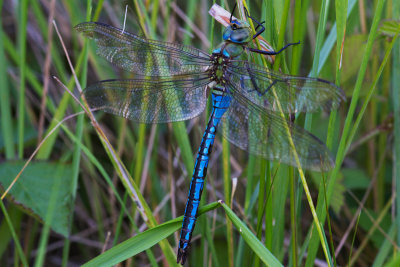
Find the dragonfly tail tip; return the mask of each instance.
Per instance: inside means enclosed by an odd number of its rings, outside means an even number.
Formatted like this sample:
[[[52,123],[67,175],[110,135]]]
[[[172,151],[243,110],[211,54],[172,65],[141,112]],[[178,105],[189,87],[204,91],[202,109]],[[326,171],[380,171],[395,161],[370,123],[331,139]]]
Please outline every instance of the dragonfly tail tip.
[[[187,255],[187,251],[181,248],[178,249],[177,258],[177,263],[180,263],[181,265],[185,265],[184,264],[186,260]]]

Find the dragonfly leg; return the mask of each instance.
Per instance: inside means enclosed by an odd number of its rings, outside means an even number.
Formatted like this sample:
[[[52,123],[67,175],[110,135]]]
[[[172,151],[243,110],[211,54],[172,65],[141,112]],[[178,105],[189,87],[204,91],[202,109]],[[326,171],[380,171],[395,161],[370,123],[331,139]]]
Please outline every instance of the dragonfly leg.
[[[265,92],[260,93],[260,97],[262,95],[265,95],[272,87],[273,86],[278,82],[279,82],[281,81],[276,79],[274,80],[273,81],[264,91]]]
[[[266,21],[262,21],[262,23],[261,21],[259,25],[256,25],[258,26],[254,29],[257,31],[257,30],[260,26],[264,26],[262,24],[266,23],[264,22]]]
[[[248,48],[249,51],[258,53],[266,55],[276,55],[280,53],[289,47],[289,46],[296,45],[300,44],[300,41],[296,43],[291,43],[287,44],[282,48],[278,51],[266,51],[253,48]]]
[[[282,81],[277,79],[273,80],[271,84],[263,91],[261,90],[257,84],[256,79],[251,75],[251,71],[249,66],[250,65],[246,64],[246,67],[248,71],[250,79],[252,83],[254,89],[247,90],[249,91],[247,92],[256,91],[257,91],[258,95],[261,96],[265,95],[270,89],[273,86],[278,82],[282,82]],[[242,88],[245,88],[244,83],[242,83]]]
[[[230,18],[230,23],[232,23],[232,20],[233,14],[236,8],[237,4],[236,2],[232,10]]]
[[[252,39],[255,39],[256,38],[265,31],[265,27],[262,24],[266,21],[259,23],[256,19],[249,15],[249,14],[246,8],[244,8],[245,14],[245,15],[251,19],[252,19],[253,22],[257,24],[257,27],[255,28],[256,32],[259,26],[260,27],[262,28],[257,32],[255,33],[257,34],[253,35]]]

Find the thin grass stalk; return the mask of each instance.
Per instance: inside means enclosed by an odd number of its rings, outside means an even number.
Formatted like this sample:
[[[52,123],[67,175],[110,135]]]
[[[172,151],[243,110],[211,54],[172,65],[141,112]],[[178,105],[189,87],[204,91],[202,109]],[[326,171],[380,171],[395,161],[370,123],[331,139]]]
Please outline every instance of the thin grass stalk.
[[[325,34],[325,30],[326,26],[328,13],[329,9],[329,5],[330,1],[328,0],[324,0],[321,4],[321,8],[319,13],[319,17],[317,33],[315,47],[313,62],[312,67],[310,74],[311,77],[316,77],[318,73],[320,54],[322,47]]]
[[[98,198],[92,198],[90,199],[90,203],[92,211],[99,229],[98,233],[100,241],[101,240],[106,240],[105,232],[104,219],[103,221],[104,215],[103,205],[101,202],[102,197]],[[102,189],[97,185],[99,184],[90,185],[86,183],[88,181],[84,180],[85,184],[88,186],[84,187],[96,193],[93,194],[95,195],[99,195],[99,196],[103,193]],[[87,8],[86,21],[93,21],[90,18],[91,13],[92,9],[92,3],[91,0],[87,1]],[[79,7],[75,6],[72,2],[71,7],[74,9]],[[88,44],[87,40],[85,40],[85,46],[89,45]],[[86,81],[86,75],[84,74],[85,76],[84,81]],[[106,200],[109,197],[105,197]],[[77,18],[80,20],[82,19]],[[85,57],[87,57],[86,54]]]
[[[186,0],[187,7],[185,15],[186,15],[189,20],[193,23],[195,15],[195,11],[197,10],[196,6],[197,2],[196,0],[188,0],[187,2]],[[186,23],[185,28],[185,30],[186,34],[184,35],[183,42],[186,45],[190,44],[191,42],[189,33],[191,33],[190,25]]]
[[[390,258],[389,256],[393,250],[393,246],[389,240],[387,239],[386,238],[379,249],[378,253],[375,258],[372,267],[378,267],[383,266],[386,261]],[[393,240],[395,240],[397,233],[397,229],[396,222],[393,222],[388,231],[388,236]]]
[[[18,65],[19,63],[19,59],[18,52],[14,45],[9,37],[3,34],[2,39],[5,51],[9,57],[14,63]],[[39,82],[36,76],[36,74],[28,68],[26,71],[26,76],[27,80],[32,87],[33,87],[34,91],[40,93],[41,91],[42,86]],[[54,110],[55,104],[49,101],[48,103],[49,107],[50,110]]]
[[[256,156],[250,154],[249,157],[247,164],[246,177],[246,189],[245,194],[244,209],[244,213],[247,218],[250,213],[251,211],[250,207],[251,197],[254,191],[255,186],[253,185],[255,165],[257,158]],[[245,243],[242,237],[240,237],[235,259],[235,267],[243,266],[243,259],[245,255],[246,252],[246,248]]]
[[[15,256],[18,260],[19,259],[24,267],[28,267],[29,266],[25,255],[16,232],[14,227],[14,223],[11,219],[2,199],[0,201],[0,207],[3,213],[4,217],[6,221],[14,241],[16,251]]]
[[[49,135],[50,131],[55,128],[59,121],[64,117],[70,101],[71,97],[69,93],[65,91],[60,101],[57,106],[57,110],[52,104],[50,110],[53,114],[52,115],[52,119],[45,134],[45,135]],[[47,141],[41,146],[36,158],[42,160],[46,160],[49,158],[55,144],[56,140],[58,136],[58,128],[57,131],[49,137]],[[78,60],[75,69],[75,71],[79,73],[83,65],[84,57],[83,49],[78,57]],[[73,77],[71,77],[68,82],[67,86],[70,91],[73,88],[75,84]],[[50,101],[46,101],[49,105]]]
[[[230,162],[230,145],[227,139],[223,138],[222,143],[223,149],[222,153],[223,159],[222,157],[223,167],[224,189],[224,197],[226,205],[232,209],[231,196],[231,187],[232,179],[231,181]],[[234,267],[234,251],[233,227],[232,222],[229,218],[227,213],[225,213],[226,223],[226,227],[228,254],[228,262],[230,267]],[[236,4],[239,4],[238,0]]]
[[[325,27],[327,19],[328,10],[329,4],[329,0],[322,2],[320,14],[320,19],[318,25],[315,53],[313,54],[315,55],[313,63],[313,67],[311,71],[311,76],[316,76],[317,68],[318,70],[319,57],[322,46],[324,31],[325,33]],[[311,211],[313,215],[316,227],[320,236],[320,240],[323,247],[324,253],[327,259],[328,265],[329,267],[332,263],[328,256],[329,252],[327,247],[326,239],[322,230],[314,209],[314,205],[310,196],[308,188],[302,169],[300,167],[299,172],[300,176],[309,204]],[[306,114],[306,118],[304,127],[307,131],[311,129],[312,119],[312,114]],[[283,46],[283,38],[278,41],[278,45]],[[296,161],[298,161],[296,154],[295,156]],[[280,36],[284,36],[281,33]],[[291,138],[289,142],[292,142]]]
[[[74,210],[74,205],[76,197],[77,187],[80,169],[81,151],[80,146],[75,143],[74,148],[72,162],[73,175],[71,181],[71,186],[73,189],[71,190],[72,194],[71,200],[72,202],[71,210]],[[82,140],[84,122],[85,122],[83,114],[80,114],[77,119],[76,130],[75,134],[78,140]],[[68,259],[70,250],[69,249],[71,244],[68,238],[66,238],[64,243],[62,261],[62,266],[68,266]],[[73,223],[74,216],[72,214],[70,217],[70,228]],[[84,49],[88,49],[86,45]],[[83,85],[87,83],[83,81]],[[82,76],[86,78],[86,75]]]
[[[173,131],[176,139],[181,150],[182,158],[184,163],[187,170],[192,170],[194,167],[193,159],[193,155],[190,144],[185,124],[184,122],[177,122],[173,124]],[[135,0],[135,4],[140,21],[143,29],[144,29],[145,21],[148,26],[150,24],[150,20],[147,16],[146,12],[141,12],[141,10],[144,10],[143,3],[139,2]],[[150,27],[147,35],[155,39],[154,30]]]
[[[228,140],[224,138],[222,141],[223,150],[222,153],[223,171],[224,185],[224,197],[226,205],[232,208],[231,197],[231,187],[232,179],[231,181],[230,162],[230,146]],[[228,254],[228,258],[229,266],[233,267],[234,263],[233,259],[234,253],[234,249],[233,230],[232,223],[226,215],[226,222],[227,226],[226,228],[227,238]]]
[[[216,248],[214,244],[212,232],[211,231],[212,229],[207,222],[208,218],[207,216],[203,216],[199,218],[199,222],[202,226],[202,232],[205,233],[206,240],[209,250],[204,252],[205,255],[211,255],[212,264],[217,267],[220,266],[217,255]],[[211,50],[214,45],[214,38],[215,22],[212,18],[211,25],[209,31],[209,38],[211,46],[209,52],[211,52]],[[206,106],[206,117],[205,115],[206,120],[209,116],[210,110],[211,100],[212,99],[208,98]],[[201,201],[201,206],[205,205],[207,198],[207,190],[203,190],[203,195]],[[202,240],[202,248],[206,249],[206,243]],[[207,184],[207,180],[206,178],[204,185],[205,189]],[[223,168],[225,169],[225,164],[223,164]],[[208,121],[204,121],[205,125]],[[215,0],[213,2],[215,5]],[[223,157],[223,162],[225,159]],[[224,176],[225,178],[225,171]]]
[[[125,212],[126,207],[124,203],[125,203],[119,195],[117,190],[113,184],[111,178],[107,173],[103,166],[97,159],[93,153],[90,151],[93,151],[86,146],[84,146],[80,141],[65,125],[61,124],[62,125],[59,125],[69,138],[75,143],[79,146],[79,148],[85,155],[93,166],[95,166],[99,172],[104,178],[107,184],[111,189],[114,193],[118,201],[122,208],[122,211]],[[128,212],[127,212],[123,215],[127,217],[130,222],[130,223],[134,223],[134,221],[132,215]]]
[[[283,11],[280,23],[280,28],[278,34],[278,38],[277,47],[283,47],[284,42],[285,38],[285,34],[287,23],[289,11],[290,3],[290,1],[284,1],[283,7]],[[283,57],[283,54],[280,54],[276,56],[275,62],[273,68],[276,71],[278,71],[280,67],[280,63],[282,60],[285,64],[285,61]],[[288,172],[289,170],[289,179],[294,179],[293,175],[290,175],[291,174],[293,174],[292,169],[291,167],[287,166]],[[292,205],[294,202],[294,195],[290,194],[290,198],[291,208],[292,210]],[[299,14],[299,5],[302,3],[296,3],[297,11],[297,17]],[[294,237],[295,233],[293,231],[292,234],[292,240],[293,240],[297,239]],[[284,235],[280,237],[280,239],[284,240]],[[277,178],[288,179],[285,177],[279,177]],[[300,60],[299,53],[298,54],[297,59]],[[274,218],[270,218],[270,222],[272,225],[272,219]],[[294,221],[291,221],[292,227],[293,229],[293,225]],[[295,245],[293,249],[297,249]],[[300,51],[298,47],[297,52]],[[296,258],[295,254],[294,256],[294,260]],[[300,17],[295,18],[298,20],[299,18]],[[276,190],[280,190],[282,189],[278,189]],[[291,139],[291,137],[288,138]],[[276,196],[279,197],[279,195]],[[275,94],[275,89],[274,92]]]
[[[360,212],[357,217],[357,221],[356,222],[353,236],[350,248],[349,256],[348,260],[348,264],[350,267],[351,258],[354,245],[358,228],[359,222],[359,220],[361,216],[361,212]]]
[[[46,15],[42,12],[40,1],[31,1],[28,3],[32,6],[30,6],[30,10],[32,10],[39,28],[41,34],[46,42],[49,42],[48,25],[48,19]],[[59,56],[59,52],[56,47],[52,46],[51,47],[51,51],[50,49],[51,55],[52,65],[54,66],[58,74],[62,81],[66,81],[68,78],[66,74],[67,72],[65,68],[64,62],[62,62],[62,58],[60,57]],[[29,67],[29,64],[28,67],[26,71],[28,71]],[[50,99],[46,99],[47,102]]]
[[[283,47],[285,36],[286,27],[290,4],[290,0],[285,0],[284,2],[282,18],[281,17],[280,28],[278,34],[278,41],[277,46],[279,47]],[[283,53],[276,55],[275,62],[273,68],[274,71],[278,71],[282,60],[280,59],[283,57]]]
[[[348,0],[339,0],[335,2],[336,18],[336,36],[337,34],[336,43],[336,75],[335,84],[340,86],[340,82],[342,66],[342,61],[344,45],[346,29]],[[337,266],[334,246],[333,243],[333,233],[332,235],[330,220],[328,206],[328,202],[326,194],[326,187],[325,176],[322,176],[323,182],[320,187],[321,190],[323,186],[324,197],[326,204],[325,204],[329,230],[330,236],[330,244],[333,256],[334,266]],[[334,127],[336,120],[337,114],[337,110],[333,110],[329,117],[328,129],[327,140],[327,146],[330,150],[332,147],[333,140],[334,134]]]
[[[273,216],[268,217],[268,215],[271,215],[273,211],[267,208],[271,205],[266,205],[268,201],[266,197],[268,191],[268,187],[266,179],[270,174],[269,167],[269,163],[265,159],[258,155],[258,162],[260,162],[260,166],[259,168],[260,172],[259,177],[259,186],[257,202],[257,214],[256,235],[259,240],[262,240],[262,233],[264,222],[265,224],[265,230],[264,234],[265,238],[265,246],[270,249],[272,249],[266,245],[272,238],[272,227],[268,227],[272,224]],[[272,2],[268,1],[267,3],[263,2],[262,14],[264,10],[269,11],[271,16],[264,16],[268,18],[266,21],[266,29],[267,29],[263,35],[269,36],[268,40],[273,40],[275,35],[273,29],[275,28],[268,25],[275,25],[274,7]],[[261,266],[260,258],[256,256],[254,259],[254,266]],[[251,10],[245,6],[249,11],[251,14]],[[251,18],[248,22],[252,23]]]
[[[0,117],[1,125],[4,144],[5,156],[6,159],[10,159],[14,157],[15,153],[13,138],[13,130],[11,110],[11,105],[10,94],[8,84],[7,70],[6,65],[7,62],[5,56],[4,38],[3,27],[0,19],[0,62],[4,62],[0,66]],[[2,12],[3,4],[3,0],[0,0],[0,15]]]
[[[133,176],[137,184],[140,184],[141,179],[141,175],[143,167],[143,163],[145,155],[145,143],[146,137],[145,139],[146,133],[146,124],[142,123],[138,123],[138,137],[137,142],[135,146],[135,154],[134,152],[135,158],[133,168]]]
[[[256,235],[259,240],[262,240],[262,237],[265,236],[265,243],[272,239],[272,227],[268,227],[272,224],[273,216],[266,217],[272,213],[271,209],[267,212],[269,205],[267,205],[267,200],[266,196],[268,191],[267,178],[270,175],[269,170],[269,163],[262,157],[258,156],[260,164],[259,171],[260,171],[259,178],[259,188],[257,202],[257,214]],[[261,259],[255,255],[253,265],[256,267],[261,265]],[[270,29],[267,28],[267,33],[273,36],[272,28]],[[267,19],[268,23],[273,23],[273,16]],[[250,6],[246,7],[250,13],[251,11]],[[273,14],[273,7],[270,8],[271,14]],[[263,12],[265,9],[265,3],[263,3]],[[263,227],[265,224],[265,230],[263,236]],[[252,23],[251,19],[247,20]],[[268,3],[272,6],[272,2]],[[269,250],[271,248],[266,246]]]
[[[151,20],[151,29],[152,27],[155,31],[157,24],[157,19],[159,15],[159,0],[154,0],[156,1],[152,1],[152,5]]]
[[[56,211],[56,205],[57,195],[61,185],[61,175],[57,173],[61,173],[59,169],[54,175],[55,179],[52,188],[48,206],[46,214],[44,221],[44,226],[40,234],[40,237],[38,251],[35,260],[34,266],[39,267],[44,266],[45,258],[47,251],[47,247],[50,235],[51,228],[51,223],[54,218],[54,215]]]
[[[23,0],[18,4],[19,10],[18,38],[19,58],[19,70],[20,74],[19,85],[18,113],[18,158],[21,159],[23,158],[24,148],[24,133],[25,111],[25,83],[26,63],[25,65],[26,57],[26,44],[27,20],[28,0]]]
[[[325,31],[329,6],[329,0],[324,0],[321,4],[320,13],[319,11],[320,16],[319,17],[317,33],[315,47],[313,62],[311,71],[310,72],[310,77],[317,77],[320,58],[320,53],[322,48],[324,36],[325,36]],[[312,124],[312,116],[314,116],[310,113],[307,113],[305,117],[304,129],[307,130],[311,130]]]
[[[392,67],[392,101],[394,117],[394,135],[393,158],[394,158],[393,165],[393,181],[395,182],[396,206],[396,218],[395,218],[398,229],[400,229],[400,163],[400,80],[399,76],[400,70],[400,42],[398,39],[394,46],[394,49],[392,57],[393,66]],[[398,19],[400,16],[400,1],[393,1],[392,17]],[[397,243],[400,247],[400,231],[397,231]]]
[[[360,92],[361,86],[365,76],[365,72],[367,67],[369,58],[371,54],[373,42],[375,38],[378,25],[380,20],[383,7],[385,0],[379,0],[373,20],[365,52],[362,61],[353,93],[348,113],[346,117],[345,124],[339,146],[338,152],[336,158],[335,166],[328,181],[327,190],[327,197],[328,203],[330,202],[334,186],[337,181],[339,170],[344,159],[346,146],[346,141],[349,133]],[[313,266],[313,259],[315,259],[319,244],[316,241],[316,230],[312,231],[307,260],[309,257],[308,266]],[[318,216],[323,223],[326,217],[326,213],[324,197],[321,194],[318,196],[317,209]]]
[[[210,252],[213,266],[220,267],[218,266],[222,266],[219,263],[219,258],[214,244],[213,241],[212,233],[211,232],[212,228],[208,225],[205,223],[203,223],[204,228],[203,229],[205,230],[203,230],[206,236],[207,243],[209,247]],[[203,216],[199,218],[204,220],[201,221],[206,222],[204,221],[208,219],[206,216]],[[203,219],[204,218],[206,219]]]
[[[74,210],[77,188],[78,181],[80,169],[81,153],[81,147],[74,142],[74,146],[72,162],[72,168],[73,172],[71,186],[73,189],[71,190],[72,194],[72,198],[71,199],[72,203],[71,210]],[[87,41],[86,41],[82,51],[83,55],[83,67],[81,75],[81,84],[86,87],[87,79],[88,43]],[[83,114],[77,116],[76,133],[75,132],[76,138],[82,142],[83,130],[85,120]],[[62,266],[64,267],[68,265],[68,261],[71,243],[67,237],[64,242],[62,257]],[[90,15],[89,8],[91,5],[91,1],[88,1],[87,4],[87,20],[90,21]],[[74,217],[72,214],[70,217],[70,227],[72,226]],[[52,28],[52,23],[48,26]]]
[[[67,237],[64,241],[62,251],[62,256],[61,265],[62,267],[66,267],[68,266],[68,262],[69,258],[70,250],[71,243],[69,239]]]
[[[55,128],[54,127],[60,119],[61,120],[65,113],[69,99],[69,94],[65,93],[63,97],[58,106],[58,112],[55,112],[56,109],[54,104],[50,98],[46,103],[47,107],[51,112],[55,113],[51,122],[49,129]],[[14,62],[18,65],[20,65],[19,54],[9,38],[3,35],[5,48],[8,54]],[[39,159],[47,159],[51,152],[55,142],[57,135],[52,135],[48,141],[42,146],[40,151],[37,157]],[[35,74],[28,68],[25,68],[27,80],[39,96],[43,95],[42,94],[42,85],[38,81]],[[65,71],[61,70],[64,68],[58,68],[57,65],[62,65],[60,60],[58,59],[57,54],[58,52],[53,49],[52,52],[54,54],[52,58],[54,63],[60,62],[60,64],[56,64],[56,68],[63,78]],[[80,69],[82,60],[82,53],[78,59],[76,67],[77,71]],[[68,87],[72,88],[74,81],[71,77],[69,84],[68,82]],[[34,8],[36,2],[31,2]],[[47,130],[46,136],[49,132]],[[35,7],[33,10],[36,11]],[[46,32],[45,30],[42,31]]]
[[[135,157],[136,157],[134,166],[133,167],[133,171],[136,183],[140,185],[143,181],[144,176],[143,175],[143,168],[145,156],[146,129],[147,127],[145,123],[140,123],[138,131],[138,141],[136,145]],[[148,38],[151,34],[151,38],[155,39],[155,24],[152,24],[148,17],[146,12],[141,11],[146,9],[144,9],[143,5],[136,5],[137,13],[139,17],[139,21],[141,21],[147,25],[151,25],[148,28],[143,27],[143,31]],[[146,252],[150,261],[154,265],[155,263],[155,258],[153,253],[151,249],[147,249]],[[139,230],[135,224],[132,225],[134,231],[137,232]],[[171,257],[170,250],[166,256],[167,257]],[[157,131],[157,125],[153,125],[155,131]],[[158,10],[153,9],[153,13],[157,13]],[[172,259],[168,258],[169,262],[171,263]],[[166,240],[165,243],[170,247]],[[150,60],[147,64],[151,64]],[[147,153],[151,153],[151,151],[147,151]],[[157,8],[154,5],[153,8]],[[163,250],[165,251],[165,247]],[[145,109],[145,103],[144,106]]]
[[[53,35],[52,20],[54,20],[55,6],[55,0],[51,0],[49,8],[49,14],[47,22],[47,36],[48,38],[46,50],[46,55],[44,63],[43,72],[43,78],[44,82],[43,87],[43,91],[41,101],[41,105],[40,109],[41,109],[39,121],[38,126],[38,143],[42,137],[44,125],[45,107],[49,89],[50,77],[51,54],[51,50],[53,46],[53,42],[52,37]]]
[[[257,216],[257,220],[256,237],[260,240],[262,240],[262,233],[264,218],[263,218],[265,206],[264,204],[265,202],[265,195],[267,191],[266,180],[266,175],[267,163],[265,159],[261,159],[260,167],[259,188],[258,199]],[[257,257],[255,257],[254,262],[254,267],[256,267],[260,266],[260,259]]]
[[[98,0],[96,7],[95,11],[94,9],[93,17],[93,21],[97,21],[99,17],[102,10],[103,5],[104,1],[105,0]]]
[[[269,250],[265,248],[265,247],[261,242],[252,232],[237,216],[223,201],[219,201],[220,204],[224,209],[235,226],[239,231],[241,235],[245,240],[252,250],[262,261],[262,262],[268,266],[283,266]],[[246,264],[251,264],[250,262]]]
[[[132,167],[133,171],[133,176],[135,180],[136,184],[140,184],[141,179],[142,175],[141,175],[143,168],[143,163],[145,155],[145,148],[146,124],[142,123],[138,123],[138,137],[137,142],[135,148],[134,159],[135,157],[134,164]],[[147,12],[142,12],[142,10],[136,4],[138,20],[141,24],[143,32],[147,39],[148,37],[149,39],[149,33],[146,29],[151,28],[150,32],[154,33],[154,29],[151,27],[145,27],[145,25],[150,25],[146,20],[145,13]],[[153,39],[156,36],[152,36]]]
[[[298,266],[298,262],[297,251],[298,251],[297,238],[296,207],[296,196],[295,192],[296,187],[294,171],[292,167],[290,169],[289,167],[290,195],[290,212],[291,234],[291,249],[292,247],[291,254],[292,252],[291,257],[292,265],[290,266]]]
[[[385,53],[385,55],[379,68],[377,71],[372,84],[369,90],[368,91],[361,109],[359,112],[350,132],[345,151],[347,152],[349,149],[351,145],[353,139],[358,129],[358,127],[367,108],[369,103],[372,98],[372,96],[375,92],[376,87],[378,83],[382,73],[391,54],[392,50],[393,47],[400,33],[400,32],[394,37],[393,37]]]
[[[93,125],[96,130],[96,132],[99,136],[102,143],[112,163],[115,170],[120,177],[122,182],[125,187],[129,192],[132,199],[137,205],[144,220],[149,227],[155,227],[157,223],[151,211],[140,192],[138,187],[135,183],[127,170],[111,145],[106,136],[102,130],[99,126],[92,113],[90,113],[87,103],[83,95],[82,98],[86,109]],[[175,266],[175,256],[173,251],[167,240],[160,241],[160,246],[164,253],[166,258],[170,265]],[[79,84],[71,62],[69,58],[67,52],[66,54],[68,62],[76,80],[80,93],[82,90]],[[60,36],[57,28],[56,27],[57,34]],[[65,52],[66,52],[64,44],[62,43]]]
[[[285,257],[286,251],[284,244],[285,236],[285,224],[280,222],[285,221],[286,199],[288,194],[289,172],[290,167],[285,165],[276,164],[268,175],[271,180],[271,183],[267,182],[268,184],[267,205],[266,210],[267,214],[266,225],[272,226],[272,232],[265,231],[265,236],[266,242],[272,242],[270,247],[273,254],[282,261]],[[288,2],[282,1],[267,1],[263,10],[263,16],[271,26],[266,28],[266,33],[267,39],[274,43],[274,47],[279,49],[284,43],[278,44],[285,35],[286,28],[288,13]],[[286,62],[284,56],[281,61],[284,64],[279,64],[279,62],[275,62],[273,66],[276,70],[280,68],[283,72],[288,73]],[[291,51],[291,49],[285,51],[287,52]],[[272,191],[272,186],[274,183],[273,189]]]
[[[378,113],[379,121],[384,121],[389,113],[389,107],[388,103],[390,98],[391,74],[391,67],[388,67],[383,70],[382,79],[382,91],[381,95],[388,101],[381,104],[380,107],[380,112]],[[385,174],[387,167],[387,161],[382,161],[381,166],[378,172],[376,184],[378,197],[376,205],[379,211],[383,207],[385,199],[385,189],[386,183],[385,178]],[[387,135],[382,134],[378,136],[378,154],[377,158],[380,159],[386,156],[387,139]],[[392,1],[389,1],[386,6],[386,16],[387,18],[391,17],[392,9]],[[385,41],[384,46],[384,50],[387,50],[389,43]],[[391,62],[389,58],[389,66],[391,66]]]
[[[388,201],[382,210],[379,214],[376,220],[371,223],[373,223],[371,227],[369,229],[366,235],[362,241],[354,255],[351,260],[349,264],[349,266],[353,266],[363,250],[371,239],[372,235],[379,226],[379,225],[383,219],[384,219],[392,205],[394,201],[395,197],[393,195]]]
[[[336,267],[337,265],[336,261],[335,250],[333,240],[332,228],[331,227],[329,211],[329,207],[327,205],[325,206],[326,210],[327,218],[327,222],[329,233],[329,242],[330,248],[332,252],[333,258],[333,265]],[[326,197],[326,184],[325,177],[326,176],[322,175],[322,186],[324,190],[323,192],[325,199],[325,200],[327,204]]]
[[[132,216],[132,213],[128,212],[125,205],[126,201],[126,197],[122,200],[116,188],[115,188],[111,179],[108,175],[101,163],[96,159],[95,155],[91,151],[93,150],[84,146],[80,141],[73,133],[69,131],[67,127],[63,125],[59,125],[63,128],[63,130],[71,140],[73,143],[77,144],[82,151],[90,161],[98,170],[102,175],[116,197],[118,201],[121,206],[121,213],[123,216],[127,216],[130,222],[133,227],[134,231],[138,232],[139,230]],[[147,255],[148,253],[149,258],[154,258],[153,254],[150,250],[146,250]],[[118,234],[117,232],[114,241],[114,247],[117,240]],[[120,229],[120,226],[115,229]],[[126,191],[126,194],[128,194],[128,191]]]
[[[297,42],[301,40],[302,39],[301,32],[299,25],[301,25],[305,20],[305,18],[302,19],[301,9],[302,5],[302,1],[300,0],[296,0],[295,2],[294,11],[293,32],[293,42]],[[292,46],[292,53],[291,66],[290,70],[292,75],[298,75],[300,66],[301,55],[302,47],[301,45],[295,45],[297,46]]]
[[[325,240],[326,240],[325,236],[318,219],[314,206],[303,171],[301,167],[295,147],[292,139],[290,136],[290,132],[288,127],[286,127],[287,133],[289,138],[289,142],[292,148],[294,156],[298,169],[299,173],[306,195],[314,220],[315,224],[323,249],[328,266],[332,266],[331,260],[329,256],[329,252]],[[324,14],[320,19],[317,36],[316,50],[316,54],[319,55],[317,59],[314,58],[313,69],[318,69],[318,64],[314,65],[316,61],[319,62],[319,56],[320,47],[322,47],[322,38],[325,27],[329,1],[323,1],[320,13]],[[278,38],[278,45],[280,48],[283,44],[284,29],[286,28],[285,20],[282,20],[280,34]],[[312,118],[310,114],[306,115],[305,129],[311,129],[311,124]],[[285,118],[281,107],[278,100],[277,105],[283,119]],[[285,3],[284,14],[286,13],[286,18],[289,9],[289,5]],[[276,99],[278,99],[274,87],[272,91]],[[278,66],[274,65],[274,69],[277,70]],[[276,63],[279,63],[279,57],[278,57]]]
[[[122,208],[120,212],[119,213],[118,219],[116,225],[116,229],[114,234],[114,238],[112,243],[112,247],[116,246],[120,237],[120,233],[121,234],[123,220],[126,212],[125,206],[127,202],[128,198],[128,193],[126,190],[123,197],[123,202],[121,206]]]
[[[186,168],[189,172],[193,170],[194,166],[193,153],[191,148],[190,143],[185,124],[185,122],[173,122],[173,130],[175,138],[176,139],[181,150],[182,159]],[[145,20],[147,25],[149,25],[150,21],[145,12],[140,12],[141,9],[143,9],[143,3],[140,1],[134,0],[138,15],[141,14],[139,18],[139,22],[140,22],[143,29],[145,26]],[[147,33],[146,38],[150,37],[155,40],[155,34],[153,30],[149,27],[148,35]]]
[[[265,245],[270,251],[272,250],[273,236],[273,231],[274,229],[273,224],[274,218],[273,214],[275,210],[272,203],[274,190],[273,192],[272,187],[273,184],[271,170],[271,165],[269,161],[266,161],[266,169],[265,174],[266,186],[265,197],[264,207],[265,235]]]
[[[286,131],[288,139],[299,173],[307,198],[315,224],[323,249],[325,256],[329,266],[331,266],[330,260],[329,253],[327,249],[325,236],[322,231],[321,226],[318,219],[307,184],[304,173],[301,166],[293,141],[291,137],[289,126],[285,124]],[[271,90],[274,96],[279,111],[280,117],[281,115],[283,121],[287,121],[284,114],[278,97],[275,91],[275,88],[272,87]],[[254,26],[251,20],[249,22],[252,29],[254,32]],[[256,41],[257,45],[260,50],[260,45],[257,39]],[[262,59],[264,62],[264,66],[266,66],[265,58],[263,56]],[[246,2],[243,1],[244,6],[247,8]],[[285,9],[287,14],[288,11],[288,7]],[[281,31],[280,34],[284,34]]]
[[[344,46],[345,37],[347,20],[347,14],[348,0],[339,0],[335,1],[336,19],[336,36],[337,34],[336,43],[336,75],[335,84],[340,87],[342,65],[342,61]],[[333,110],[330,115],[329,119],[327,139],[327,147],[332,150],[332,146],[334,137],[334,127],[336,120],[337,110]]]
[[[273,212],[273,216],[272,220],[273,224],[272,251],[272,253],[279,259],[283,261],[287,255],[288,250],[285,242],[287,237],[287,229],[285,223],[287,216],[289,211],[286,206],[287,200],[289,193],[290,188],[289,183],[290,175],[290,168],[282,165],[278,165],[271,169],[271,175],[272,187],[270,187],[268,194],[272,196],[272,203],[273,209],[271,208]]]

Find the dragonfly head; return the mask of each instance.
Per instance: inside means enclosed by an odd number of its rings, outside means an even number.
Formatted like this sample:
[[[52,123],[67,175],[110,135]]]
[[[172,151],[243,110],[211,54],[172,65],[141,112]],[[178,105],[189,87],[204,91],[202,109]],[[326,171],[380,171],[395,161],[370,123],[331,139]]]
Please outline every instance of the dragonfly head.
[[[223,36],[224,41],[228,41],[239,44],[246,44],[252,40],[251,28],[249,24],[245,21],[242,21],[234,19],[235,20],[231,20],[230,24],[228,25],[224,31]]]

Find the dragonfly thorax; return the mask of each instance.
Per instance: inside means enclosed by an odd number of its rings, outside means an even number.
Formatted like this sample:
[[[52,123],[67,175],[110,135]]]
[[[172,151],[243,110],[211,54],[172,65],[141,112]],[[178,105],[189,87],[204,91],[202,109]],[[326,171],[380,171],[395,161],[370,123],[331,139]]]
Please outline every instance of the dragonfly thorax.
[[[225,84],[225,71],[230,58],[225,55],[225,54],[221,52],[221,49],[215,49],[212,54],[211,57],[212,66],[208,69],[209,76],[211,81],[215,81],[218,84]]]

